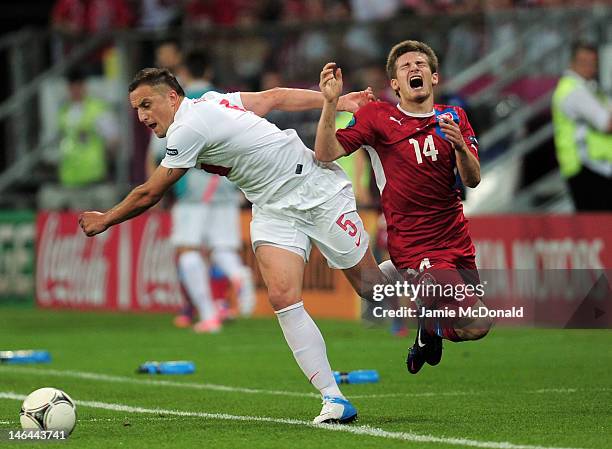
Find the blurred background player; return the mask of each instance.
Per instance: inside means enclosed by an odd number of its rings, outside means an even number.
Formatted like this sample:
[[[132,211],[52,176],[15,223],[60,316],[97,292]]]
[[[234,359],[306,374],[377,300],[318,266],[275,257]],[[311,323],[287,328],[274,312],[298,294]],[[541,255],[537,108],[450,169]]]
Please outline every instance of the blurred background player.
[[[59,110],[59,142],[58,151],[52,156],[57,166],[58,184],[46,184],[39,191],[38,202],[39,208],[51,210],[81,210],[99,206],[110,206],[116,202],[117,190],[110,182],[112,156],[116,150],[119,140],[118,124],[111,108],[105,101],[88,92],[85,71],[78,69],[68,72],[66,79],[67,83],[68,98]]]
[[[174,324],[178,327],[190,327],[193,323],[195,311],[200,319],[194,326],[195,332],[219,332],[223,319],[235,317],[239,313],[225,301],[217,306],[213,298],[210,282],[210,262],[220,269],[229,280],[238,300],[239,312],[242,316],[251,316],[255,303],[255,294],[251,270],[243,264],[239,255],[241,241],[240,216],[240,193],[227,178],[199,170],[191,170],[175,184],[173,190],[175,201],[171,209],[172,221],[172,231],[171,240],[176,249],[178,276],[187,301],[181,313],[175,317]],[[175,66],[182,74],[182,82],[187,98],[197,98],[214,89],[212,84],[213,74],[205,52],[196,50],[189,53],[180,68]],[[147,175],[151,175],[165,154],[167,140],[152,135],[147,156]],[[178,58],[158,58],[160,62],[177,62]]]
[[[477,141],[464,111],[459,107],[434,104],[433,88],[438,82],[438,60],[432,49],[421,41],[404,41],[393,47],[388,56],[387,71],[392,87],[400,101],[396,106],[386,102],[372,102],[357,111],[349,127],[333,132],[337,98],[342,90],[342,73],[335,63],[328,63],[321,73],[320,87],[326,99],[317,131],[315,154],[320,161],[331,161],[355,151],[364,145],[368,145],[388,227],[388,247],[392,263],[386,262],[380,266],[392,278],[393,266],[405,271],[413,282],[427,281],[444,285],[474,284],[479,282],[475,261],[475,250],[469,234],[458,191],[455,186],[455,168],[466,186],[475,187],[480,181],[480,167],[477,154]],[[427,360],[432,366],[439,363],[442,353],[442,338],[458,341],[482,338],[488,331],[492,321],[483,318],[469,319],[420,319],[415,344],[410,348],[407,363],[408,370],[415,375]],[[477,295],[469,295],[460,302],[453,297],[418,298],[419,309],[473,307],[484,306]]]
[[[552,107],[556,152],[562,176],[566,179],[576,211],[612,211],[612,172],[612,103],[603,91],[599,89],[597,80],[598,70],[598,52],[595,46],[585,42],[577,42],[572,45],[570,66],[561,78],[554,92]]]
[[[185,67],[183,63],[183,52],[178,41],[174,39],[166,39],[157,44],[155,51],[155,62],[156,66],[168,69],[176,76],[179,82],[183,82],[183,71]]]

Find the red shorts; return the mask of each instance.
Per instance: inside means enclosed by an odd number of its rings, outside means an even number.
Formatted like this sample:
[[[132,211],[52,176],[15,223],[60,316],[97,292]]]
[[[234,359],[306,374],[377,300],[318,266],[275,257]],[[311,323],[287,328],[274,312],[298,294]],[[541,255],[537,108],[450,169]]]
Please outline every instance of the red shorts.
[[[484,288],[481,284],[474,256],[463,257],[457,257],[424,258],[418,267],[404,271],[406,277],[412,284],[421,284],[417,301],[419,305],[429,308],[458,307],[472,307],[484,295]]]

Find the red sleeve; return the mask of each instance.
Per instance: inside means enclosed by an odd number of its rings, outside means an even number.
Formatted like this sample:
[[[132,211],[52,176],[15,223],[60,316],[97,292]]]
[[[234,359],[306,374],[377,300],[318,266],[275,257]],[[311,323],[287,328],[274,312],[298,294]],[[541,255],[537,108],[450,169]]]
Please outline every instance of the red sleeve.
[[[478,148],[478,141],[476,137],[472,127],[465,112],[462,108],[457,108],[460,119],[460,127],[463,138],[471,152],[479,159]]]
[[[359,149],[361,146],[366,145],[374,146],[375,136],[375,129],[372,118],[373,118],[376,110],[375,103],[371,103],[361,108],[356,112],[346,128],[337,130],[336,135],[337,139],[348,155]]]

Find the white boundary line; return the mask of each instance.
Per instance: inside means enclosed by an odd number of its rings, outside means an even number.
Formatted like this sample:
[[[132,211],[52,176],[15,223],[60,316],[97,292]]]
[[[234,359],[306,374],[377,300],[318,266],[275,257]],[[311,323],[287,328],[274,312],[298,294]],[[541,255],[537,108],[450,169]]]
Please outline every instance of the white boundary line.
[[[301,397],[320,398],[320,395],[316,393],[306,393],[277,390],[256,389],[252,388],[234,387],[225,385],[205,383],[182,382],[166,380],[135,378],[97,373],[67,370],[43,369],[9,366],[1,366],[0,372],[5,371],[38,375],[46,375],[62,377],[68,377],[91,380],[100,381],[158,386],[166,386],[193,389],[243,393],[250,394],[263,394],[285,396]]]
[[[5,365],[0,367],[0,371],[39,375],[77,378],[98,381],[144,385],[174,387],[190,389],[241,393],[250,394],[261,394],[283,396],[311,398],[320,398],[319,394],[313,392],[311,393],[249,388],[207,383],[183,382],[168,380],[156,379],[134,378],[123,376],[110,375],[99,373],[68,370],[43,369]],[[426,392],[404,393],[390,393],[350,395],[350,399],[365,399],[415,397],[462,396],[471,396],[497,393],[494,391],[452,391],[448,392]],[[582,391],[586,392],[590,391],[603,392],[612,391],[610,388],[602,388],[579,390],[575,388],[547,388],[549,389],[525,390],[526,394],[570,394]]]
[[[422,443],[438,443],[461,446],[492,449],[576,449],[515,444],[507,442],[495,442],[474,440],[459,438],[436,437],[431,435],[424,435],[407,432],[393,432],[367,426],[335,425],[316,425],[308,421],[299,420],[256,416],[235,415],[220,413],[192,412],[166,409],[134,407],[126,405],[93,401],[75,401],[80,406],[129,413],[152,414],[158,414],[209,419],[252,422],[264,422],[300,426],[323,430],[350,433],[360,435]],[[0,399],[23,400],[27,396],[10,392],[0,392]]]

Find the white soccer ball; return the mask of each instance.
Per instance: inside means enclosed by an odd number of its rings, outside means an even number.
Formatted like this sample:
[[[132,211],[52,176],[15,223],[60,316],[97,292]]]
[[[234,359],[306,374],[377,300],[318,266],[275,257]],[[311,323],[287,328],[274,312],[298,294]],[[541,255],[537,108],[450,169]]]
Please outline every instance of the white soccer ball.
[[[27,396],[22,405],[20,413],[20,419],[21,425],[24,430],[41,430],[64,431],[69,435],[73,430],[76,423],[76,407],[74,402],[64,391],[54,388],[47,387],[36,390]]]

